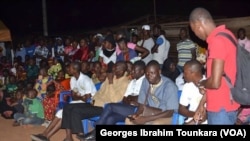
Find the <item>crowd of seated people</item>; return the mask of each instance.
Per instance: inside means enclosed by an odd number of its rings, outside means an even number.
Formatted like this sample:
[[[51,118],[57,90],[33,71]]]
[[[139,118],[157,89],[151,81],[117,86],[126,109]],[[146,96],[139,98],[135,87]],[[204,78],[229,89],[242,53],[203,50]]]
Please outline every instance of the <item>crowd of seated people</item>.
[[[12,61],[5,56],[0,57],[0,115],[6,119],[13,119],[13,126],[38,125],[46,127],[45,131],[40,134],[36,133],[31,136],[33,140],[48,140],[60,129],[66,129],[66,134],[65,141],[72,141],[72,134],[77,134],[78,138],[87,140],[95,137],[92,131],[85,137],[81,121],[83,119],[90,118],[95,116],[99,116],[99,120],[95,121],[97,125],[106,124],[115,124],[121,120],[126,124],[171,124],[173,114],[176,112],[188,118],[181,124],[187,124],[193,122],[192,118],[197,105],[191,107],[193,100],[190,101],[190,87],[196,92],[198,97],[200,93],[195,87],[194,82],[198,79],[202,79],[204,72],[204,63],[194,57],[184,61],[184,65],[180,70],[177,63],[174,59],[169,57],[169,52],[170,44],[161,31],[161,25],[156,25],[152,26],[144,25],[141,30],[142,32],[137,37],[137,42],[131,42],[124,32],[104,34],[97,34],[93,36],[81,38],[65,37],[66,38],[58,37],[53,40],[49,40],[44,36],[33,41],[29,39],[22,43],[15,52],[15,57]],[[145,101],[150,105],[159,108],[163,111],[157,115],[146,117],[142,115]],[[63,99],[69,103],[61,107],[59,106],[60,100],[60,93],[64,91],[71,91],[72,101],[67,101],[67,96]],[[184,95],[178,99],[178,90],[181,90]],[[182,83],[181,89],[177,84],[180,79]],[[205,117],[199,123],[205,124]]]

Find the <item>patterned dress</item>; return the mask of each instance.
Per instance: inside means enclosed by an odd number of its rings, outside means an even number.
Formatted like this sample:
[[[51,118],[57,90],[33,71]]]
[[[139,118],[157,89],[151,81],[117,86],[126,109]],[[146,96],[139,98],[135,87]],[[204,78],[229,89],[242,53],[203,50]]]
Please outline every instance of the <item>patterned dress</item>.
[[[56,91],[53,97],[47,97],[46,95],[42,102],[44,110],[44,116],[45,120],[50,121],[52,121],[54,117],[56,110],[57,107],[59,102],[59,96],[61,91],[65,90],[63,86],[59,83],[58,82],[54,82],[56,89]]]

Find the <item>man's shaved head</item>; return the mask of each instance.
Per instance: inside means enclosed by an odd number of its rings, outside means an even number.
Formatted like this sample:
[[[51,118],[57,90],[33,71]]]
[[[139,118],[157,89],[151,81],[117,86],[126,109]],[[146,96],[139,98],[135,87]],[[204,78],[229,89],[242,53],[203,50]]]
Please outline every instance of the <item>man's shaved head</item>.
[[[195,8],[191,13],[189,19],[190,22],[194,22],[199,21],[210,20],[211,22],[212,18],[212,17],[210,13],[206,9],[199,7],[197,8]]]

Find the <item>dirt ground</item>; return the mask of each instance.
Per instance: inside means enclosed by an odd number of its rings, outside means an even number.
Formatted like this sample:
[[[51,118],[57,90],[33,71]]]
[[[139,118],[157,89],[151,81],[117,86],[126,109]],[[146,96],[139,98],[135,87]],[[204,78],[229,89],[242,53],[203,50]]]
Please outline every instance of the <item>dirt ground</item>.
[[[0,141],[31,141],[30,135],[33,134],[35,134],[42,133],[45,128],[46,127],[40,126],[31,127],[25,128],[20,126],[16,127],[14,127],[12,126],[13,120],[11,119],[6,120],[0,116]],[[65,132],[62,128],[60,131],[53,136],[50,140],[51,141],[63,141],[63,140],[65,137]],[[80,141],[74,136],[73,134],[74,141]]]

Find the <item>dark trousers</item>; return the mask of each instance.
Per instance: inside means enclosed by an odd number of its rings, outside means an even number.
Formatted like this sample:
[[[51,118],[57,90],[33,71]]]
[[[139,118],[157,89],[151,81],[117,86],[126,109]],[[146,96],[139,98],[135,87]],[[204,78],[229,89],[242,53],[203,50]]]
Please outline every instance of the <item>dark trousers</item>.
[[[63,111],[62,121],[62,125],[61,127],[65,129],[71,129],[71,132],[74,133],[82,133],[83,131],[82,123],[81,120],[89,118],[96,116],[98,116],[102,113],[103,109],[102,107],[97,107],[92,105],[88,103],[72,103],[64,106]]]
[[[113,125],[117,123],[117,122],[124,121],[127,116],[135,113],[135,110],[136,106],[128,105],[130,104],[118,103],[108,103],[110,104],[106,104],[104,110],[101,115],[99,119],[96,123],[96,125]]]

